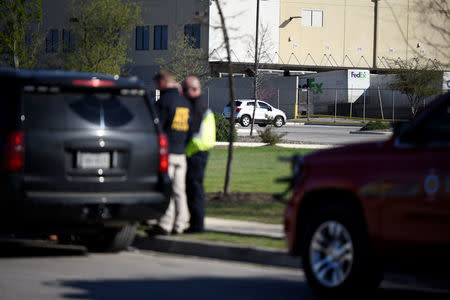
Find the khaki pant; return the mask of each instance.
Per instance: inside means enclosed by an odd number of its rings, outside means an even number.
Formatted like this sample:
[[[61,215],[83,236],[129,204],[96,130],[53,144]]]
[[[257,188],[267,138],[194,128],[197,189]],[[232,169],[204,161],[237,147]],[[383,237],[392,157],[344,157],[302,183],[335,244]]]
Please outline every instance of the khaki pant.
[[[187,203],[186,190],[185,184],[186,180],[187,164],[185,154],[169,154],[169,175],[172,180],[172,186],[173,192],[168,209],[163,217],[159,221],[159,226],[169,232],[174,231],[178,233],[182,233],[187,228],[189,219],[189,212]]]

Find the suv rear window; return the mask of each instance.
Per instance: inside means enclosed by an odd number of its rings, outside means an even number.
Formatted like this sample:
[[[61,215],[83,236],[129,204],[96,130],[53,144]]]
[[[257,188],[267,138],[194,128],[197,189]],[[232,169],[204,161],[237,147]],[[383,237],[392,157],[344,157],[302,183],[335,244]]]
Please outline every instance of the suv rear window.
[[[237,107],[241,106],[242,102],[240,101],[235,101],[235,106]],[[230,103],[229,102],[226,106],[226,107],[230,107]]]
[[[145,103],[145,99],[140,96],[122,96],[109,93],[72,93],[50,94],[31,94],[25,94],[24,106],[26,117],[26,124],[27,128],[38,129],[74,129],[105,128],[125,130],[153,130],[153,123],[151,117]]]

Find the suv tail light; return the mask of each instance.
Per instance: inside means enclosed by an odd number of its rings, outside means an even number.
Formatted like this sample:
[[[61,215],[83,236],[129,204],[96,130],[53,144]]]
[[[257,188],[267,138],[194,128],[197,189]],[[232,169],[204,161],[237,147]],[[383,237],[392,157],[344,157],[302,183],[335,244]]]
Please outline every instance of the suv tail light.
[[[167,136],[164,134],[159,134],[158,138],[159,140],[159,173],[168,173],[169,159],[169,145]]]
[[[72,80],[72,84],[75,86],[94,87],[111,87],[115,85],[114,81],[106,80],[102,80],[95,78],[91,78],[93,79],[76,79]]]
[[[5,153],[5,164],[6,170],[12,172],[19,171],[23,170],[24,164],[24,154],[25,150],[24,143],[24,133],[21,131],[14,131],[7,137]]]
[[[242,109],[243,108],[236,108],[236,113],[239,113]]]

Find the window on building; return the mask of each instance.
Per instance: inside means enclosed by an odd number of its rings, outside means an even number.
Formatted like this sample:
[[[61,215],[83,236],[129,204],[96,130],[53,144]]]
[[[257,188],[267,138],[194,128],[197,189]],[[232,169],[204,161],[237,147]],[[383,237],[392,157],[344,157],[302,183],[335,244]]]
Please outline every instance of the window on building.
[[[62,32],[63,48],[63,52],[66,53],[70,52],[74,50],[74,38],[71,32],[65,29],[63,29]]]
[[[302,9],[302,26],[307,27],[323,27],[323,10],[311,9]]]
[[[168,46],[168,26],[166,25],[159,25],[154,27],[154,50],[167,50]]]
[[[49,31],[49,32],[46,39],[46,52],[50,52],[54,53],[58,51],[58,31],[57,29],[53,29]]]
[[[187,24],[189,25],[185,25],[184,30],[185,37],[189,38],[188,39],[188,41],[193,48],[200,48],[201,35],[200,30],[200,24]]]
[[[150,27],[148,26],[137,26],[136,29],[136,50],[149,50],[149,33]]]

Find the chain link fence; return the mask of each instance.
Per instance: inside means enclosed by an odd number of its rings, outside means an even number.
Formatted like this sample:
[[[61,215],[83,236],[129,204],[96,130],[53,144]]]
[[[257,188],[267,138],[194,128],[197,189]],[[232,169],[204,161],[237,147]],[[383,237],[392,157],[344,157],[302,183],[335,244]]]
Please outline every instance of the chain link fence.
[[[265,101],[274,107],[284,111],[289,119],[304,118],[314,119],[318,118],[322,119],[326,118],[329,121],[339,121],[343,119],[354,120],[359,120],[362,122],[367,122],[371,120],[381,120],[392,121],[407,120],[411,118],[411,109],[407,96],[395,90],[379,87],[372,87],[368,89],[336,88],[324,88],[320,91],[313,89],[291,89],[274,88],[261,91],[261,96],[259,100]],[[204,90],[204,94],[208,107],[216,113],[222,113],[224,108],[229,103],[229,90],[225,87],[211,87]],[[249,88],[236,88],[236,99],[253,99],[253,91],[250,86]],[[424,107],[433,98],[428,98],[423,103]]]

